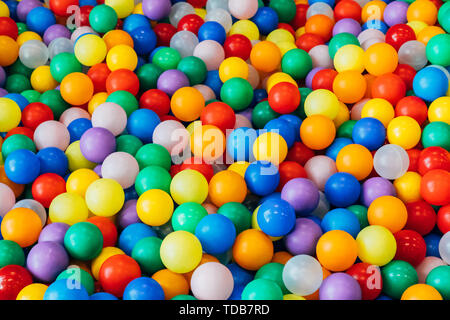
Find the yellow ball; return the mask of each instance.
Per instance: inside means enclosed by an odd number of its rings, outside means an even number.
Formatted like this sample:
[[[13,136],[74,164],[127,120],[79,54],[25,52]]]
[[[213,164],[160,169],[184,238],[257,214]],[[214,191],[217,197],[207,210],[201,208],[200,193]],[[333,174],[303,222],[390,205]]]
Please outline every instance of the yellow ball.
[[[296,37],[297,40],[301,35],[302,35],[306,33],[305,27],[304,26],[299,28],[298,28],[295,33]]]
[[[293,294],[287,294],[283,296],[283,300],[307,300],[304,297]]]
[[[90,184],[86,191],[85,197],[87,206],[94,215],[108,217],[112,216],[119,212],[122,207],[124,203],[125,197],[124,191],[121,186],[116,180],[110,179],[101,178],[101,179],[96,180]]]
[[[219,77],[223,83],[230,79],[235,77],[239,78],[248,79],[249,69],[247,63],[242,59],[238,57],[231,57],[226,59],[220,64],[219,71]]]
[[[38,91],[38,92],[42,93],[46,91],[55,89],[57,87],[58,83],[52,76],[50,72],[50,66],[43,65],[36,68],[32,73],[30,79],[31,84],[34,90]]]
[[[372,225],[361,230],[357,236],[356,240],[358,247],[358,257],[363,262],[379,266],[383,266],[390,262],[394,258],[397,248],[396,241],[392,233],[385,227],[378,225]]]
[[[67,192],[75,193],[83,197],[85,196],[86,191],[90,184],[101,178],[94,171],[90,169],[83,168],[75,171],[70,174],[66,182],[66,188]]]
[[[18,37],[16,41],[20,48],[20,46],[27,41],[32,40],[37,40],[42,41],[42,37],[38,34],[34,32],[30,31],[24,31],[26,32],[22,32]]]
[[[309,116],[318,114],[326,116],[332,120],[336,118],[339,112],[340,108],[340,104],[338,99],[334,93],[326,89],[318,89],[311,92],[306,98],[304,105],[305,114],[309,117]]]
[[[134,0],[105,0],[104,4],[109,6],[113,8],[116,12],[119,19],[121,19],[125,18],[130,15],[133,11],[135,7],[134,2]]]
[[[40,283],[33,283],[23,288],[18,294],[16,298],[16,300],[43,300],[44,295],[46,290],[47,290],[48,286]]]
[[[231,164],[227,169],[235,172],[242,176],[244,179],[246,170],[250,164],[249,162],[243,161],[239,161]]]
[[[144,15],[142,7],[142,2],[139,2],[134,8],[132,13],[135,14],[139,14]]]
[[[280,164],[286,158],[288,150],[287,144],[283,137],[277,133],[273,132],[267,132],[260,135],[255,141],[253,145],[253,153],[256,160],[261,161],[268,161],[276,165]]]
[[[81,152],[80,147],[80,141],[78,140],[70,144],[67,149],[66,148],[65,154],[68,159],[68,166],[70,171],[72,172],[78,169],[85,168],[91,169],[96,168],[97,164],[86,159]]]
[[[336,129],[337,129],[345,122],[350,119],[350,112],[346,104],[340,101],[339,105],[339,109],[338,114],[334,120],[333,121],[335,125]]]
[[[255,23],[249,20],[239,20],[233,24],[230,30],[229,35],[240,34],[244,35],[251,40],[259,40],[260,34],[259,35],[259,30]]]
[[[91,266],[91,270],[93,277],[97,280],[99,279],[99,275],[100,269],[103,263],[104,262],[110,257],[120,254],[126,254],[122,250],[116,247],[105,247],[96,258],[92,260]]]
[[[108,53],[106,57],[106,62],[109,69],[113,71],[120,69],[127,69],[132,71],[136,68],[138,61],[137,55],[133,48],[127,45],[121,44],[122,45],[117,45],[111,48]]]
[[[202,124],[201,120],[197,120],[192,122],[186,127],[187,132],[188,130],[189,135],[192,135],[196,129],[201,127],[202,125]]]
[[[161,259],[166,268],[175,273],[186,273],[195,269],[199,264],[202,258],[202,247],[200,241],[192,233],[185,231],[174,231],[166,236],[161,244],[160,253]]]
[[[16,102],[8,98],[0,97],[0,132],[7,132],[12,129],[17,127],[21,120],[21,112],[20,108]]]
[[[87,34],[80,37],[76,42],[74,47],[74,51],[75,55],[79,62],[86,66],[92,66],[96,64],[100,63],[105,59],[107,52],[107,47],[104,40],[100,37],[96,35],[92,34]]]
[[[92,114],[97,107],[105,102],[108,96],[108,93],[104,92],[99,92],[95,94],[94,94],[88,104],[88,111],[92,116]]]
[[[430,300],[432,301],[443,300],[443,298],[441,294],[437,289],[432,286],[427,284],[419,283],[420,284],[415,284],[407,288],[403,293],[400,299],[401,300]]]
[[[252,229],[256,229],[257,230],[262,231],[257,221],[257,214],[260,207],[259,205],[253,212],[252,215],[251,223]],[[272,241],[277,241],[281,239],[282,237],[283,236],[278,237],[274,237],[267,235],[271,240]]]
[[[158,189],[152,189],[144,192],[139,198],[136,205],[136,210],[139,217],[141,221],[148,225],[153,226],[160,226],[164,224],[170,220],[172,216],[174,208],[173,201],[169,194],[162,190]]]
[[[9,8],[5,2],[1,1],[0,2],[0,17],[8,17],[10,16],[10,12]]]
[[[444,122],[448,124],[450,124],[450,97],[446,96],[447,97],[440,97],[433,101],[430,105],[428,111],[428,120],[431,122],[439,121]]]
[[[298,86],[297,82],[288,74],[281,72],[277,72],[273,74],[267,79],[267,85],[266,83],[267,91],[268,92],[270,92],[271,88],[277,84],[281,82],[288,82]]]
[[[392,144],[396,144],[407,150],[412,148],[418,144],[420,140],[421,134],[421,128],[415,119],[408,116],[400,116],[391,120],[388,125],[387,130],[387,135],[388,141]]]
[[[50,205],[49,210],[49,217],[52,222],[60,222],[72,225],[79,222],[85,221],[88,217],[88,209],[84,200],[80,195],[73,193],[66,192],[61,194],[54,198]]]
[[[172,180],[170,186],[170,192],[173,199],[176,203],[180,205],[186,202],[195,202],[200,204],[204,202],[207,197],[208,193],[208,183],[205,177],[199,172],[191,169],[187,169],[180,172],[175,175]]]
[[[203,19],[205,19],[207,11],[206,13],[206,9],[200,8],[195,8],[194,11],[195,9],[195,13]]]
[[[422,177],[417,173],[412,171],[408,171],[401,177],[397,179],[393,183],[397,193],[397,197],[403,201],[404,203],[408,203],[418,201],[422,199],[420,193],[420,186]]]
[[[425,22],[421,21],[411,21],[406,24],[411,27],[415,33],[416,37],[418,36],[420,32],[428,26]]]
[[[370,117],[375,118],[381,121],[386,128],[390,121],[394,118],[395,114],[394,108],[391,103],[384,99],[380,98],[375,98],[366,102],[361,111],[361,118]]]
[[[356,45],[350,44],[342,47],[337,51],[335,55],[333,60],[336,71],[340,72],[347,71],[356,71],[361,73],[365,70],[364,63],[364,50],[360,47]]]
[[[268,34],[266,40],[269,41],[276,43],[276,44],[282,42],[289,42],[294,43],[295,41],[295,39],[293,35],[288,31],[284,29],[276,29],[274,30]]]
[[[296,47],[295,43],[284,41],[286,42],[280,42],[276,43],[276,44],[280,50],[281,54],[281,56],[284,56],[284,54],[293,49],[297,49],[297,45]]]

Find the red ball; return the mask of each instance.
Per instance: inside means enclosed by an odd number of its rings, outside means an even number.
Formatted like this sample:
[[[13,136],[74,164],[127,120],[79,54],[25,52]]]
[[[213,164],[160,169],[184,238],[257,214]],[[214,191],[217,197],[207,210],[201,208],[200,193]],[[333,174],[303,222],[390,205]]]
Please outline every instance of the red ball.
[[[100,230],[103,236],[103,247],[112,247],[116,245],[118,234],[116,226],[114,224],[109,218],[105,217],[98,216],[89,217],[86,221],[91,223],[97,226]]]
[[[32,140],[34,139],[34,131],[29,128],[25,127],[17,127],[15,128],[14,128],[9,131],[8,132],[4,139],[6,140],[9,137],[15,134],[22,134],[28,137]]]
[[[388,101],[393,105],[396,105],[399,100],[405,97],[406,91],[406,86],[403,80],[397,75],[392,73],[389,73],[379,76],[372,82],[371,88],[372,98],[382,98]]]
[[[66,183],[64,179],[60,176],[54,173],[46,173],[41,175],[33,182],[31,191],[34,199],[40,203],[46,208],[50,208],[49,207],[52,201],[58,195],[66,192]]]
[[[308,52],[314,47],[318,45],[321,45],[325,43],[324,39],[319,35],[311,33],[304,33],[299,37],[297,38],[296,43],[295,43],[297,47],[307,52]]]
[[[412,66],[405,64],[399,64],[394,72],[394,74],[398,75],[403,80],[406,85],[407,90],[411,90],[413,86],[413,80],[417,72],[416,71]]]
[[[297,29],[304,26],[306,22],[306,16],[309,5],[305,4],[297,4],[296,7],[296,14],[294,18],[291,22],[291,24],[293,27],[293,28]]]
[[[94,86],[94,91],[95,93],[102,92],[106,92],[106,81],[111,72],[106,63],[100,63],[93,66],[88,70],[87,74],[92,81]]]
[[[42,103],[38,102],[34,102],[26,106],[22,112],[22,122],[24,126],[29,128],[34,131],[40,124],[46,121],[53,120],[54,118],[53,113],[50,107]]]
[[[239,57],[245,61],[249,59],[252,48],[252,44],[248,37],[240,34],[233,34],[235,35],[228,36],[225,41],[223,45],[224,50],[226,58],[233,57]]]
[[[408,41],[415,40],[416,40],[415,32],[414,31],[411,27],[406,24],[397,24],[389,28],[385,35],[385,42],[389,44],[395,48],[398,51],[402,44],[403,44]]]
[[[170,99],[168,95],[164,92],[158,89],[151,89],[144,92],[140,98],[139,103],[141,108],[149,109],[155,112],[158,116],[167,115],[170,110]]]
[[[90,5],[85,5],[80,8],[79,16],[79,20],[80,26],[90,26],[89,17],[90,12],[91,12],[94,7]]]
[[[33,283],[32,277],[29,271],[23,267],[18,265],[7,265],[0,269],[0,300],[15,300],[20,291],[25,287]]]
[[[135,260],[128,256],[123,254],[119,254],[110,257],[104,261],[100,269],[99,274],[99,280],[101,285],[105,292],[111,293],[117,297],[122,297],[124,291],[129,282],[137,278],[141,277],[141,270],[138,263]]]
[[[108,94],[112,94],[110,93],[121,90],[127,91],[136,96],[139,91],[139,80],[137,76],[133,71],[126,69],[119,69],[110,73],[106,80],[106,89]]]
[[[437,215],[437,225],[440,231],[444,234],[450,231],[450,205],[447,205],[440,208]]]
[[[345,272],[354,278],[357,281],[361,288],[362,298],[364,300],[374,300],[380,295],[382,288],[383,283],[380,268],[377,266],[366,263],[360,262],[362,263],[356,263]]]
[[[439,0],[430,0],[436,7],[438,9],[438,11],[443,4],[443,1]]]
[[[18,29],[17,25],[13,19],[9,17],[0,17],[0,35],[3,35],[8,36],[16,40],[18,36]]]
[[[71,10],[70,6],[78,6],[80,1],[76,0],[50,0],[49,2],[49,6],[52,11],[57,15],[63,17],[67,17],[74,13],[76,13],[72,10]]]
[[[230,106],[225,103],[221,102],[212,102],[205,107],[202,111],[200,118],[202,125],[213,125],[217,127],[225,133],[227,129],[233,129],[236,121],[236,117],[234,111]]]
[[[428,114],[428,109],[426,104],[421,98],[414,96],[407,96],[400,99],[397,103],[395,107],[395,117],[402,116],[408,116],[414,119],[421,125],[427,120]]]
[[[450,172],[450,153],[442,147],[435,146],[431,146],[421,151],[418,163],[418,171],[423,177],[428,171],[436,169],[442,169]]]
[[[175,117],[171,115],[164,115],[160,116],[160,122],[162,122],[168,120],[172,120],[180,122],[180,120]]]
[[[173,164],[170,169],[169,172],[172,178],[183,169],[181,169],[182,164]]]
[[[333,82],[338,73],[338,72],[333,69],[322,69],[317,72],[314,76],[312,82],[312,88],[313,90],[322,89],[326,89],[330,91],[333,91]]]
[[[280,181],[276,191],[281,192],[282,189],[287,182],[295,178],[307,178],[307,174],[303,166],[298,163],[294,161],[283,161],[279,166]]]
[[[420,192],[423,199],[432,205],[439,206],[444,206],[450,204],[450,172],[442,169],[435,169],[427,172],[422,178]]]
[[[179,172],[187,169],[195,170],[199,172],[205,177],[208,182],[210,181],[214,174],[213,166],[212,165],[205,162],[202,158],[196,157],[192,157],[187,159],[186,159],[180,167],[180,168]]]
[[[189,31],[197,35],[199,29],[204,22],[204,21],[199,15],[195,14],[190,14],[186,15],[182,18],[180,20],[177,27],[177,31],[181,31],[186,30],[184,31]]]
[[[355,20],[359,22],[361,21],[361,6],[356,2],[352,0],[342,0],[337,3],[334,9],[334,15],[335,21],[338,21],[345,18],[350,18]]]
[[[280,82],[272,87],[269,93],[268,97],[268,101],[271,108],[276,112],[282,114],[287,114],[292,112],[296,110],[300,103],[301,95],[300,97],[300,92],[296,85],[288,82]]]
[[[177,31],[175,27],[172,25],[168,23],[157,23],[153,29],[154,33],[155,32],[157,39],[157,46],[165,46],[169,47],[170,45],[170,41],[173,36]]]
[[[412,230],[401,230],[393,234],[396,240],[397,248],[394,260],[401,260],[405,261],[409,263],[413,266],[416,266],[422,262],[426,255],[426,245],[425,241],[421,235],[417,232]]]
[[[407,222],[404,229],[414,230],[423,236],[431,232],[435,226],[436,222],[436,214],[434,210],[431,205],[421,199],[420,201],[412,202],[406,204],[407,211],[408,215]]]
[[[314,156],[315,156],[315,152],[311,149],[307,147],[301,142],[294,142],[294,144],[289,150],[286,158],[285,161],[294,161],[300,164],[300,165],[304,166],[307,161]]]
[[[289,31],[295,38],[295,31],[292,26],[286,23],[279,23],[277,27],[277,29],[283,29]]]
[[[416,149],[410,149],[406,151],[408,155],[409,159],[409,164],[408,171],[418,172],[418,163],[421,151],[422,150]]]
[[[206,6],[207,0],[187,0],[187,2],[193,6],[195,8],[202,8]]]

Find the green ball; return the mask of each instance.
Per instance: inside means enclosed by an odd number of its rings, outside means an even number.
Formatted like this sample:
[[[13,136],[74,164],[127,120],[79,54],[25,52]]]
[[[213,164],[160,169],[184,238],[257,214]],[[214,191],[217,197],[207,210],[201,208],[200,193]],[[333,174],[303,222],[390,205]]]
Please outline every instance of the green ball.
[[[30,103],[39,102],[39,100],[41,95],[39,92],[35,90],[29,89],[30,90],[26,90],[22,92],[21,91],[21,95],[25,97],[28,101]]]
[[[337,131],[337,137],[339,138],[344,137],[342,138],[347,138],[352,139],[352,134],[353,128],[357,121],[355,120],[348,120],[341,124]]]
[[[368,209],[364,206],[360,205],[354,205],[347,207],[347,209],[354,213],[357,217],[359,221],[361,230],[366,227],[370,225],[369,224],[367,216]]]
[[[174,297],[170,300],[198,300],[198,299],[191,295],[178,295]]]
[[[450,125],[444,122],[436,121],[437,122],[432,122],[426,125],[422,133],[422,143],[424,148],[432,146],[438,146],[450,151]]]
[[[21,74],[27,77],[28,78],[30,77],[33,71],[33,69],[27,67],[19,60],[21,59],[17,59],[12,65],[7,68],[8,74]]]
[[[152,63],[156,65],[165,71],[166,70],[172,69],[176,69],[178,65],[181,60],[181,56],[179,52],[175,49],[167,47],[164,47],[160,49],[154,54],[152,61]]]
[[[358,41],[357,37],[352,34],[345,32],[334,35],[331,39],[328,46],[331,59],[334,59],[334,57],[337,51],[342,47],[346,45],[352,44],[355,45],[360,46],[359,39]]]
[[[28,29],[25,23],[19,22],[16,23],[16,24],[18,28],[18,33],[19,35],[26,31],[28,31]]]
[[[197,203],[191,202],[186,202],[177,207],[173,213],[171,221],[174,232],[175,231],[183,230],[194,234],[196,228],[198,224],[202,218],[208,215],[207,210],[201,205]]]
[[[197,57],[193,56],[189,56],[182,59],[178,64],[177,69],[183,72],[188,78],[191,86],[203,83],[206,78],[207,74],[207,68],[205,62],[201,59]]]
[[[153,237],[147,237],[138,241],[134,247],[131,254],[132,258],[137,261],[144,273],[149,274],[149,275],[154,273],[165,268],[162,262],[160,255],[160,249],[162,242],[161,238]]]
[[[405,95],[406,96],[416,96],[415,92],[413,91],[415,90],[408,90]]]
[[[157,81],[159,77],[163,72],[164,70],[160,67],[154,64],[150,63],[142,65],[139,69],[138,69],[136,73],[138,77],[140,85],[141,90],[144,91],[157,88]]]
[[[432,269],[428,275],[426,279],[426,284],[430,285],[439,291],[439,292],[445,300],[450,300],[450,266],[446,265],[442,265],[444,266],[439,266]]]
[[[91,11],[89,15],[89,23],[92,28],[97,32],[101,33],[105,33],[109,31],[114,29],[117,24],[118,18],[116,11],[111,7],[105,4],[101,4],[94,7]]]
[[[135,188],[138,195],[142,195],[145,191],[153,189],[159,189],[164,191],[170,194],[170,190],[171,176],[168,171],[161,167],[156,165],[152,165],[146,167],[140,171],[136,178],[135,183]]]
[[[65,279],[69,280],[74,287],[76,286],[76,283],[72,283],[75,281],[82,285],[85,288],[89,295],[93,295],[95,287],[94,285],[94,281],[92,277],[89,273],[82,269],[78,267],[72,267],[74,268],[69,268],[65,270],[59,274],[55,281],[58,280],[65,280]]]
[[[281,61],[281,68],[283,72],[288,74],[296,80],[304,79],[311,70],[313,66],[311,58],[307,52],[301,49],[292,49],[285,53]]]
[[[10,93],[20,93],[26,90],[28,90],[32,89],[30,81],[25,75],[21,74],[13,74],[8,76],[6,80],[5,89]]]
[[[390,297],[396,299],[400,299],[404,291],[411,286],[418,283],[418,276],[416,271],[412,265],[407,262],[400,260],[394,260],[389,263],[380,269],[381,270],[383,285],[382,291]]]
[[[220,92],[220,96],[221,100],[230,106],[233,110],[237,111],[241,111],[245,109],[249,106],[253,99],[253,89],[249,82],[242,78],[231,78],[225,82],[221,88]]]
[[[265,279],[257,279],[248,283],[245,287],[242,293],[241,298],[243,300],[283,300],[283,294],[281,288],[273,281]]]
[[[450,33],[450,2],[448,1],[441,6],[438,12],[438,21],[442,28],[448,33]]]
[[[135,111],[139,108],[138,102],[135,96],[131,93],[127,91],[122,90],[118,90],[113,92],[107,97],[106,102],[112,102],[117,104],[121,106],[125,111],[128,117]]]
[[[229,202],[224,204],[218,209],[217,214],[221,214],[225,216],[230,219],[233,223],[236,229],[236,235],[243,231],[251,228],[251,223],[252,215],[248,209],[243,204],[236,202]]]
[[[24,266],[25,262],[25,255],[23,250],[16,242],[8,240],[0,240],[0,268],[9,265],[17,265]]]
[[[135,156],[137,152],[143,145],[143,144],[140,139],[135,136],[131,135],[126,135],[126,134],[120,136],[116,138],[116,144],[117,152],[125,152],[130,154],[133,156]]]
[[[264,128],[265,125],[271,120],[272,120],[279,117],[277,116],[281,116],[271,108],[267,100],[259,103],[255,106],[252,112],[252,121],[255,127],[255,128],[260,129]]]
[[[146,144],[140,148],[137,152],[135,157],[138,163],[141,170],[146,167],[152,165],[160,166],[167,170],[170,170],[171,164],[171,158],[170,154],[167,149],[160,145],[156,144]]]
[[[58,120],[61,115],[66,109],[70,107],[70,105],[63,99],[59,90],[50,90],[42,93],[39,98],[39,102],[43,103],[49,106],[53,113],[54,114],[55,120]]]
[[[103,236],[99,228],[95,225],[91,223],[87,222],[80,222],[71,226],[67,231],[64,237],[64,245],[69,254],[74,258],[80,260],[84,261],[91,260],[97,257],[100,253],[102,249],[103,245]]]
[[[450,66],[450,34],[438,34],[430,39],[426,46],[426,56],[430,63],[436,65],[440,65],[444,67]],[[450,10],[449,13],[450,15]]]
[[[296,14],[296,5],[294,0],[270,0],[270,2],[269,6],[276,11],[277,14],[279,18],[279,22],[286,23],[287,23],[291,22],[294,18]]]
[[[279,286],[282,291],[283,295],[285,294],[289,294],[290,293],[288,289],[286,287],[283,281],[282,276],[284,267],[285,266],[279,263],[269,263],[263,266],[256,272],[255,279],[264,279],[273,281]]]
[[[82,72],[82,66],[73,53],[66,52],[62,52],[53,57],[50,63],[50,72],[53,78],[58,82],[62,82],[63,78],[67,75],[71,73],[78,72]]]
[[[305,112],[304,107],[305,101],[307,97],[313,90],[309,88],[305,87],[300,87],[299,89],[301,97],[300,103],[299,107],[291,114],[298,116],[299,118],[304,119],[307,117]]]
[[[36,147],[34,142],[28,137],[22,134],[14,134],[4,141],[1,147],[1,152],[4,160],[5,159],[6,159],[8,155],[12,152],[16,150],[22,149],[26,149],[31,151],[36,154]]]

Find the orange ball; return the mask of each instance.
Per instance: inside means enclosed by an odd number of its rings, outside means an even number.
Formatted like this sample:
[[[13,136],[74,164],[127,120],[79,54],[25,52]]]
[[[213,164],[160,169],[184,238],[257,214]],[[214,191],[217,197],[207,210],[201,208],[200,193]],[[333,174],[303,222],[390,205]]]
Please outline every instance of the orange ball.
[[[334,124],[332,120],[328,117],[321,115],[313,115],[306,118],[302,123],[300,129],[300,135],[303,143],[309,148],[315,150],[321,150],[326,148],[331,145],[334,140],[336,133],[336,129]]]
[[[392,196],[381,196],[373,201],[369,206],[367,215],[368,221],[370,225],[379,225],[383,226],[388,229],[393,233],[402,230],[406,224],[408,216],[408,213],[405,205],[399,198]]]
[[[363,75],[365,79],[366,83],[366,90],[365,94],[363,98],[372,98],[372,92],[371,88],[374,81],[377,77],[368,73]]]
[[[233,171],[227,170],[219,172],[213,176],[209,183],[209,191],[208,195],[212,203],[218,207],[219,207],[226,203],[231,202],[237,202],[241,203],[244,201],[247,194],[247,188],[246,183],[243,177],[237,173]]]
[[[184,87],[177,90],[173,95],[170,102],[171,106],[171,110],[175,117],[176,117],[182,121],[189,122],[193,121],[199,118],[203,109],[205,106],[205,101],[203,96],[200,91],[195,88],[191,87]]]
[[[345,103],[355,103],[361,100],[364,96],[366,92],[367,86],[366,80],[363,75],[356,71],[345,71],[337,74],[333,82],[333,91],[339,100]]]
[[[375,1],[370,1],[364,5],[361,11],[361,19],[363,23],[367,22],[369,20],[383,20],[383,16],[384,10],[385,9],[387,5],[384,1],[378,0],[373,0]]]
[[[152,278],[160,284],[164,292],[165,296],[165,300],[169,300],[178,295],[185,295],[189,293],[189,284],[184,276],[181,274],[173,272],[167,269],[163,269],[158,271],[152,275]]]
[[[94,88],[92,80],[86,74],[79,72],[75,72],[69,74],[65,76],[60,85],[60,90],[62,98],[68,103],[72,105],[79,106],[84,104],[88,102],[92,97],[94,92]]]
[[[310,33],[318,35],[322,37],[324,41],[327,41],[331,39],[334,22],[332,19],[325,15],[319,14],[317,14],[312,16],[306,21],[305,28],[306,33]]]
[[[285,265],[289,259],[290,259],[294,256],[293,255],[286,251],[279,251],[274,253],[273,257],[271,262],[278,263]]]
[[[195,128],[191,136],[191,150],[195,157],[202,158],[205,162],[210,162],[215,160],[222,156],[225,150],[225,145],[226,141],[225,136],[222,130],[217,127],[213,125],[205,125]]]
[[[42,227],[42,222],[37,213],[30,209],[26,208],[16,208],[9,211],[3,218],[1,225],[1,232],[4,239],[13,241],[20,245],[22,248],[27,247],[33,244],[38,240]]]
[[[211,255],[204,253],[203,254],[200,262],[195,269],[187,273],[184,273],[183,275],[186,279],[188,283],[189,285],[194,271],[201,265],[210,262],[218,262],[219,264],[219,260],[215,257]]]
[[[7,176],[4,169],[4,165],[0,166],[0,183],[3,183],[10,187],[10,188],[14,193],[16,198],[20,196],[24,190],[25,186],[26,185],[18,184],[17,184],[11,181]]]
[[[240,233],[236,239],[232,251],[234,261],[240,266],[245,269],[255,271],[271,261],[273,256],[273,244],[269,237],[266,234],[259,230],[253,229],[249,229]]]
[[[342,148],[339,152],[336,159],[336,165],[338,172],[346,172],[351,174],[358,180],[362,180],[366,178],[371,173],[373,166],[373,157],[370,151],[365,147],[361,145],[357,144],[351,144]]]
[[[318,260],[322,265],[322,266],[331,271],[337,272],[346,270],[353,265],[356,260],[358,251],[356,240],[347,232],[340,230],[333,230],[328,232],[327,232],[320,237],[316,247],[316,253]]]
[[[382,42],[384,43],[376,43],[370,46],[364,53],[364,65],[366,70],[371,74],[377,76],[388,73],[392,73],[396,70],[398,63],[398,54],[394,47],[389,44]]]
[[[304,296],[305,299],[308,300],[319,300],[319,292],[320,288],[313,293],[309,295]],[[324,281],[328,276],[332,274],[331,272],[322,266],[323,278]]]
[[[281,60],[281,53],[279,47],[274,43],[270,41],[261,41],[254,45],[251,51],[250,58],[251,64],[258,70],[264,72],[270,72],[274,71],[279,67]]]
[[[433,287],[427,284],[415,284],[406,289],[403,293],[401,297],[401,300],[443,300],[443,298],[439,291]]]
[[[103,36],[103,39],[107,47],[108,52],[114,46],[122,44],[130,46],[132,48],[134,47],[134,43],[132,37],[126,32],[122,30],[112,30],[108,32]]]
[[[19,54],[19,46],[16,41],[12,38],[8,36],[2,35],[0,35],[0,66],[4,67],[12,65],[17,59]]]
[[[436,35],[441,34],[445,34],[445,32],[441,27],[435,26],[427,26],[419,32],[417,36],[417,40],[421,42],[426,45],[430,39]]]
[[[407,22],[416,21],[420,21],[424,22],[428,25],[431,26],[436,23],[438,10],[436,6],[432,1],[428,0],[416,0],[409,5],[407,12]]]

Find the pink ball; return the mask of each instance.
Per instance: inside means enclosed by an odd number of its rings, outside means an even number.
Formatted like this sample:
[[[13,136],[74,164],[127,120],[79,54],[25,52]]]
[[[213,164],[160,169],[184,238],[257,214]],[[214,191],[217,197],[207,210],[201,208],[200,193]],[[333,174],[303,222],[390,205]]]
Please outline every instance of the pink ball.
[[[326,68],[333,68],[333,62],[329,54],[329,50],[327,45],[318,45],[314,47],[308,52],[312,60],[313,66],[313,68],[319,67]]]
[[[361,113],[362,109],[366,103],[366,102],[370,100],[369,98],[365,98],[354,104],[354,105],[351,110],[351,120],[360,120],[361,118]]]
[[[330,176],[337,172],[336,164],[332,159],[326,156],[322,155],[318,155],[311,158],[307,161],[304,167],[306,171],[308,178],[315,183],[319,190],[323,191],[325,186],[326,182]]]
[[[249,71],[247,80],[249,82],[253,89],[255,89],[259,86],[260,80],[260,76],[257,70],[250,64],[248,64]]]
[[[63,151],[66,150],[70,143],[70,134],[66,126],[60,122],[51,120],[41,123],[35,130],[33,139],[38,150],[49,147],[55,147]]]
[[[194,50],[193,56],[197,57],[201,59],[205,62],[208,71],[214,70],[218,70],[220,65],[225,58],[225,53],[223,48],[218,42],[211,40],[204,40],[197,45]]]
[[[248,0],[244,1],[240,0],[229,0],[228,3],[229,10],[232,15],[236,18],[242,20],[244,20],[249,19],[255,15],[258,9],[258,0]]]
[[[429,257],[425,257],[423,261],[416,267],[416,270],[418,275],[419,283],[425,283],[426,279],[426,278],[431,271],[435,268],[439,266],[446,265],[446,263],[441,259],[437,257],[433,256],[427,256]]]
[[[122,133],[126,127],[127,123],[127,115],[124,109],[119,105],[115,103],[111,102],[106,102],[99,105],[94,111],[92,115],[92,127],[102,127],[109,130],[116,136]]]
[[[0,200],[1,198],[0,205],[0,216],[3,217],[9,211],[10,211],[15,204],[15,197],[14,193],[9,186],[3,183],[0,183]]]
[[[234,281],[231,272],[227,267],[220,263],[214,262],[209,262],[199,266],[194,272],[191,279],[191,290],[196,298],[200,300],[226,300],[231,296],[234,286]]]
[[[90,120],[91,118],[90,114],[85,110],[81,108],[76,107],[72,107],[64,111],[61,115],[59,121],[65,125],[66,127],[74,120],[81,118],[85,118]]]
[[[372,39],[376,38],[382,40],[384,43],[385,35],[380,30],[374,29],[367,29],[363,31],[357,37],[359,42],[362,43],[370,39]]]
[[[216,96],[214,92],[211,88],[207,86],[202,84],[200,84],[193,86],[193,87],[200,91],[205,101],[216,99]]]
[[[137,161],[131,154],[124,152],[116,152],[107,156],[103,162],[101,168],[101,175],[103,178],[107,178],[115,180],[121,185],[124,190],[132,186],[135,182],[136,177],[139,172],[139,166]]]
[[[239,128],[244,127],[252,128],[252,124],[250,120],[246,117],[245,116],[240,114],[236,114],[236,120],[234,128],[235,129]]]
[[[158,144],[164,147],[168,150],[171,155],[176,155],[180,154],[184,150],[185,150],[190,140],[190,136],[189,133],[183,125],[179,122],[175,120],[167,120],[158,124],[155,129],[152,137],[153,143]]]
[[[204,203],[201,205],[205,208],[208,213],[209,214],[213,214],[217,213],[218,208],[212,204],[210,203]]]

